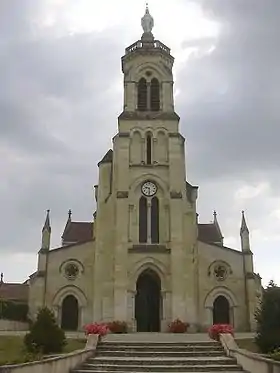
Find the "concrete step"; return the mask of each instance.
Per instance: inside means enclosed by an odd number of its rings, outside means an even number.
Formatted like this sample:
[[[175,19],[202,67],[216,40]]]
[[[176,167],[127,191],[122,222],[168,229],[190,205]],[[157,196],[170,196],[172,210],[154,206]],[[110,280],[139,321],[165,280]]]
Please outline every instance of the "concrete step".
[[[188,358],[189,357],[210,357],[221,356],[222,353],[221,350],[205,351],[191,351],[183,349],[177,350],[173,349],[173,350],[168,349],[165,351],[159,351],[155,349],[145,350],[130,349],[116,350],[105,350],[97,349],[96,356],[113,357],[122,357],[124,358],[129,357],[133,357],[133,356],[141,358],[142,357],[147,357],[151,358],[156,357],[171,357],[175,358],[184,357]]]
[[[220,343],[213,341],[194,341],[196,342],[174,340],[170,341],[165,340],[161,341],[159,338],[150,342],[141,340],[139,341],[108,341],[104,340],[98,345],[95,357],[90,358],[80,367],[74,370],[75,373],[129,373],[142,373],[146,372],[163,373],[195,372],[198,373],[242,373],[242,368],[237,364],[235,359],[227,357]]]
[[[89,359],[86,365],[90,365],[91,366],[104,364],[105,365],[140,365],[151,365],[149,366],[158,365],[188,365],[209,365],[213,364],[218,365],[231,365],[236,363],[235,359],[230,358],[222,356],[216,357],[183,357],[179,358],[167,357],[158,357],[156,356],[152,358],[150,357],[127,357],[124,359],[121,357],[109,357],[97,356],[94,358]]]
[[[145,351],[166,352],[170,351],[185,352],[199,352],[203,353],[210,352],[215,352],[224,353],[222,346],[218,344],[214,346],[205,346],[187,345],[169,346],[171,345],[154,346],[153,344],[149,345],[132,345],[123,346],[125,345],[115,346],[111,346],[103,345],[98,346],[98,351],[102,352],[125,351],[131,351],[137,353],[141,351]]]
[[[225,366],[221,365],[203,365],[189,366],[179,365],[175,365],[169,366],[156,365],[151,367],[150,365],[144,365],[140,366],[136,365],[126,366],[120,365],[116,366],[116,365],[111,366],[109,365],[103,366],[88,367],[84,366],[81,368],[75,370],[75,373],[88,373],[107,372],[105,373],[114,372],[128,372],[132,373],[133,372],[137,373],[144,372],[157,372],[155,373],[164,372],[175,372],[173,373],[183,372],[187,373],[188,372],[210,373],[224,372],[222,373],[228,372],[241,373],[242,369],[237,365],[229,365]]]
[[[130,347],[146,347],[159,348],[157,347],[168,348],[178,347],[203,348],[218,347],[222,346],[218,342],[214,341],[209,342],[207,341],[189,342],[185,341],[179,342],[181,341],[169,341],[171,342],[163,341],[158,341],[154,342],[142,341],[138,342],[134,341],[103,341],[100,345],[100,347],[108,347],[112,348],[119,347],[125,348]]]

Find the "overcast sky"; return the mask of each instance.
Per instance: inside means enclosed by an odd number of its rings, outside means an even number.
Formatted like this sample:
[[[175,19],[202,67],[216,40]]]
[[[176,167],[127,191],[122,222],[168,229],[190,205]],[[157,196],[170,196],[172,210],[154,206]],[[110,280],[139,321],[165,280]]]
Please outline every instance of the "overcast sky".
[[[1,252],[0,267],[6,281],[23,281],[36,269],[37,255],[41,241],[41,231],[46,209],[51,209],[52,246],[59,246],[69,207],[73,210],[73,220],[91,220],[94,209],[93,185],[97,183],[97,163],[111,145],[111,139],[117,129],[117,116],[122,110],[122,79],[120,59],[126,47],[141,37],[142,32],[140,20],[146,6],[144,0],[2,0],[0,4],[0,166],[1,172],[0,195],[0,248]],[[181,118],[181,132],[186,138],[187,181],[199,186],[198,210],[201,222],[210,222],[215,208],[227,246],[240,249],[239,233],[241,210],[245,210],[250,233],[256,272],[260,272],[265,285],[271,278],[280,284],[280,145],[280,107],[279,103],[280,59],[279,45],[280,35],[280,0],[150,0],[150,9],[155,21],[154,36],[170,47],[176,60],[174,69],[176,100],[176,109]]]

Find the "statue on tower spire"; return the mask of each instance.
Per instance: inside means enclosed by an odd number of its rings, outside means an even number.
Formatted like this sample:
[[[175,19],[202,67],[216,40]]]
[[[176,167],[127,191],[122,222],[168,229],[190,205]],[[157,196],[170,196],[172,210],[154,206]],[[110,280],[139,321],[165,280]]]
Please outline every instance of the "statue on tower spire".
[[[148,3],[146,3],[146,9],[145,14],[142,18],[141,20],[141,24],[144,32],[144,34],[149,34],[151,33],[154,26],[154,20],[152,16],[150,15],[149,10]]]

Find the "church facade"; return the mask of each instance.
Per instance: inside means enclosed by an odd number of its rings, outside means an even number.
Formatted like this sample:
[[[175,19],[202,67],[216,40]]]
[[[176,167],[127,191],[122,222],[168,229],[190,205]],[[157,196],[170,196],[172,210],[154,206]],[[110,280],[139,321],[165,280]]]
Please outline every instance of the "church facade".
[[[29,314],[34,317],[40,307],[47,306],[53,310],[60,325],[67,330],[82,330],[85,324],[94,321],[126,321],[131,331],[166,331],[170,322],[178,318],[190,324],[190,332],[203,331],[214,323],[230,323],[239,331],[255,330],[254,314],[261,295],[261,279],[254,271],[248,230],[243,212],[241,223],[241,250],[225,247],[216,214],[211,224],[199,224],[196,204],[199,189],[187,180],[186,174],[184,138],[179,131],[179,117],[174,110],[173,79],[173,58],[168,47],[153,37],[153,20],[147,8],[141,23],[144,31],[141,39],[127,48],[122,59],[122,68],[124,79],[124,103],[123,110],[118,119],[118,131],[113,140],[113,149],[109,150],[98,164],[99,180],[95,187],[96,211],[92,222],[74,222],[70,211],[62,238],[62,247],[50,249],[51,230],[49,210],[42,232],[42,244],[38,256],[38,269],[29,279]]]

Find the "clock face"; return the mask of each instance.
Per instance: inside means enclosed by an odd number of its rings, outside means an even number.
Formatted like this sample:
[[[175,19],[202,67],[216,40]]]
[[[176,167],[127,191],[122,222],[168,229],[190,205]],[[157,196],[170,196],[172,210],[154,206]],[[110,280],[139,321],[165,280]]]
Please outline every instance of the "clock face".
[[[150,197],[156,194],[157,190],[157,186],[152,182],[149,181],[145,182],[142,186],[142,192],[145,196],[149,196]]]

